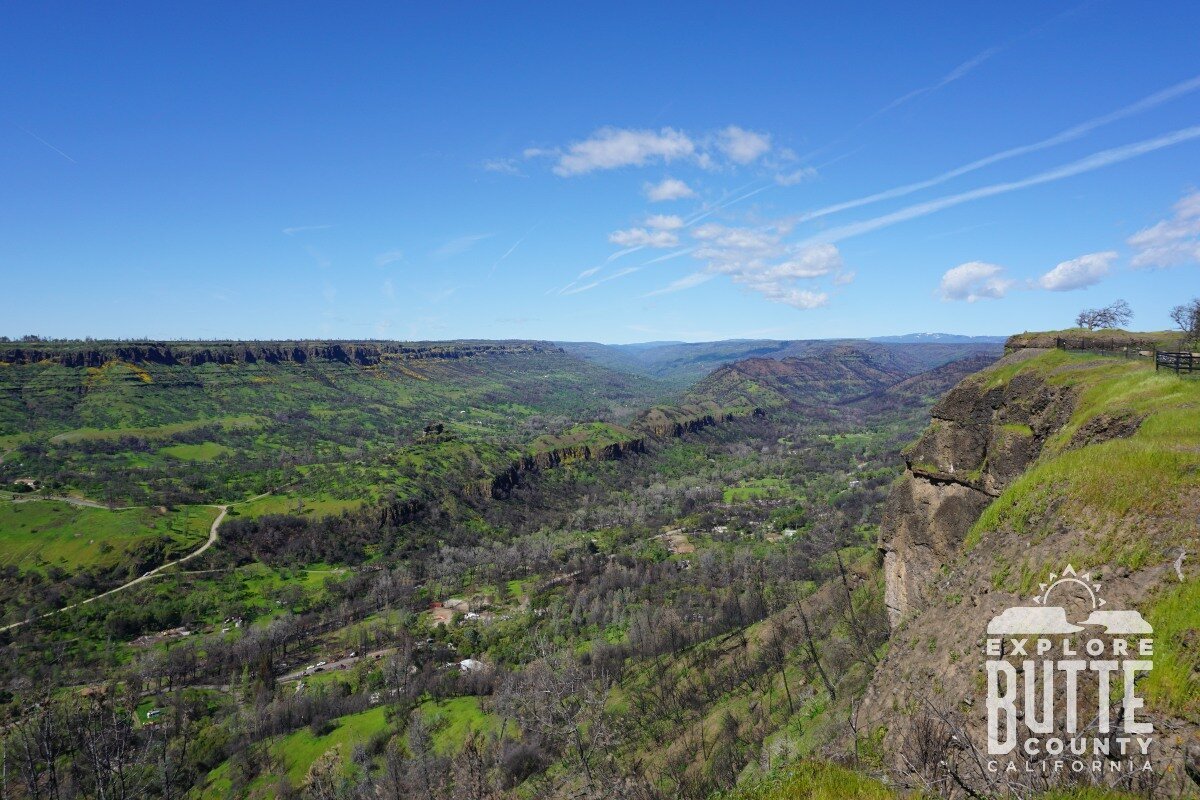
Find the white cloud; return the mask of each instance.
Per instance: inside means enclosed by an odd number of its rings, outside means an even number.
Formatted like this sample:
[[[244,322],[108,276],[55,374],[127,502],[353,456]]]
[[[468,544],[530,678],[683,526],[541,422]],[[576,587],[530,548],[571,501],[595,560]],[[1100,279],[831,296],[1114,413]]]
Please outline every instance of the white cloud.
[[[552,171],[563,177],[585,174],[597,170],[613,169],[628,166],[642,166],[653,161],[660,160],[667,162],[693,156],[696,150],[694,142],[685,133],[666,127],[660,131],[623,129],[607,127],[596,132],[588,139],[568,145],[567,152],[559,155],[558,162]]]
[[[1109,274],[1112,264],[1116,259],[1118,254],[1112,250],[1098,253],[1088,254],[1060,263],[1039,278],[1038,285],[1049,291],[1067,291],[1080,289],[1096,284]]]
[[[1136,251],[1130,263],[1135,268],[1169,267],[1192,263],[1200,263],[1200,192],[1193,192],[1176,203],[1173,217],[1162,221],[1131,236],[1126,242]]]
[[[385,279],[382,285],[382,293],[389,299],[394,299],[395,295],[395,288],[391,279]]]
[[[658,202],[692,198],[696,197],[696,193],[682,180],[667,177],[658,184],[645,183],[644,192],[651,202]]]
[[[775,182],[781,186],[791,186],[817,178],[818,172],[814,167],[801,167],[789,173],[776,175]]]
[[[1004,297],[1014,282],[1003,277],[1003,268],[997,265],[983,262],[968,262],[946,271],[941,279],[940,294],[944,300],[964,300],[974,302],[980,299],[998,299]]]
[[[682,218],[677,215],[664,215],[660,214],[647,217],[644,224],[649,227],[662,230],[678,230],[684,226],[684,222]]]
[[[827,305],[828,294],[799,288],[797,283],[842,273],[843,263],[838,249],[831,244],[801,245],[784,241],[785,228],[777,225],[759,229],[728,227],[713,222],[696,227],[692,235],[701,242],[694,252],[695,257],[707,263],[707,272],[728,275],[735,282],[743,285],[770,300],[803,309],[809,309]]]
[[[637,227],[625,230],[619,230],[612,233],[608,236],[609,241],[622,247],[642,247],[665,248],[678,246],[679,240],[676,234],[668,230],[648,230],[644,228]]]
[[[510,158],[493,158],[482,161],[482,168],[487,171],[516,176],[524,176],[514,159]]]
[[[768,152],[771,147],[769,135],[746,130],[736,125],[731,125],[717,134],[717,148],[732,161],[739,164],[749,164]]]

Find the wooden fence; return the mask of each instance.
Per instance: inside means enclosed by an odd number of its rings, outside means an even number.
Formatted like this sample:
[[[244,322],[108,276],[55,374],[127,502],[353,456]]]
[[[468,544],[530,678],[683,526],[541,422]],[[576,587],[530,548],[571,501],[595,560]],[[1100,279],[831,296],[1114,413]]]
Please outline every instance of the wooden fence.
[[[1155,353],[1155,361],[1156,371],[1163,369],[1172,370],[1178,374],[1183,373],[1191,374],[1197,371],[1197,363],[1200,359],[1194,352],[1168,352],[1164,351]]]
[[[1056,337],[1056,347],[1060,350],[1093,352],[1132,359],[1141,358],[1153,358],[1156,351],[1153,343],[1131,341],[1127,338],[1123,339],[1076,338]]]
[[[1056,347],[1063,350],[1094,353],[1130,359],[1145,358],[1154,360],[1156,371],[1163,370],[1173,371],[1177,374],[1194,374],[1200,371],[1200,353],[1182,349],[1186,342],[1179,342],[1174,345],[1179,350],[1165,351],[1158,351],[1154,343],[1116,339],[1056,337]]]

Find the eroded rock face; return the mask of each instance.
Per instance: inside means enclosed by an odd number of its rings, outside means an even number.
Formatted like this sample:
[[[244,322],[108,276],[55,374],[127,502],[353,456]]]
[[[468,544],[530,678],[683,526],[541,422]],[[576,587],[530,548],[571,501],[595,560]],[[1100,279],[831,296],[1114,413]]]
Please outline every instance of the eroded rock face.
[[[992,498],[986,494],[962,483],[937,480],[909,473],[893,490],[886,505],[881,532],[886,580],[885,600],[891,624],[895,626],[910,610],[927,606],[923,587],[942,564],[949,560],[967,532]]]
[[[879,545],[884,555],[889,616],[893,627],[911,613],[927,606],[924,588],[937,571],[957,554],[964,537],[989,503],[1036,460],[1048,438],[1056,434],[1069,419],[1075,403],[1074,393],[1064,387],[1051,385],[1035,375],[1019,374],[1007,383],[992,382],[990,372],[968,378],[949,392],[932,410],[932,423],[919,440],[905,452],[907,472],[893,489],[884,510]],[[999,365],[1030,356],[1025,353],[1003,359]]]

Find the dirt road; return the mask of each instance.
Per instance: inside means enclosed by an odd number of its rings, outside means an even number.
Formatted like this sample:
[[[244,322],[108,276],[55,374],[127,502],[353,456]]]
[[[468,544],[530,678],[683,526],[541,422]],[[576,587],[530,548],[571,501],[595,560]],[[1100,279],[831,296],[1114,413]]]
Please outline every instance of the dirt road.
[[[219,505],[220,512],[210,527],[209,535],[205,543],[194,551],[178,559],[163,564],[124,584],[84,600],[47,613],[33,619],[39,619],[48,617],[91,603],[108,596],[124,590],[153,578],[166,569],[191,560],[202,554],[217,541],[217,531],[228,510],[228,505]],[[0,627],[0,633],[27,624],[30,620],[24,620]],[[87,501],[80,501],[80,505],[87,505]],[[45,499],[66,499],[64,498],[41,498]]]

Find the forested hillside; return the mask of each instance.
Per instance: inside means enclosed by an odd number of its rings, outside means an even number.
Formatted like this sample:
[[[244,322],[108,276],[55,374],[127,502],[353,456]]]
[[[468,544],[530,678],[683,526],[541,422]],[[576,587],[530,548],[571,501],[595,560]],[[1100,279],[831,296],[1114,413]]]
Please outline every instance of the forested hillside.
[[[909,714],[892,704],[929,667],[959,681],[957,667],[927,665],[928,642],[905,625],[970,626],[926,603],[912,623],[888,616],[898,587],[879,548],[896,553],[902,487],[928,473],[944,450],[906,450],[954,386],[1012,386],[1069,367],[1113,381],[1143,380],[1144,365],[1098,358],[1099,370],[1047,356],[995,366],[975,345],[832,346],[818,354],[736,360],[680,391],[537,343],[314,343],[83,347],[56,345],[5,356],[0,544],[5,620],[0,625],[0,700],[8,791],[15,797],[560,797],[705,798],[732,790],[736,796],[877,796],[947,787],[948,773],[906,770]],[[1092,452],[1090,416],[1046,437],[1049,452]],[[991,558],[990,533],[1029,515],[1000,510],[961,540]],[[1185,408],[1191,395],[1155,378],[1129,413],[1148,415],[1163,396]],[[1125,420],[1110,397],[1128,395],[1109,382],[1076,406]],[[991,456],[979,474],[1014,477],[1025,467]],[[911,570],[915,597],[938,575]],[[1024,506],[996,484],[1001,510]],[[1187,693],[1177,703],[1174,720],[1193,713]],[[1185,677],[1190,656],[1176,644],[1173,654]],[[936,557],[954,564],[957,545]]]

